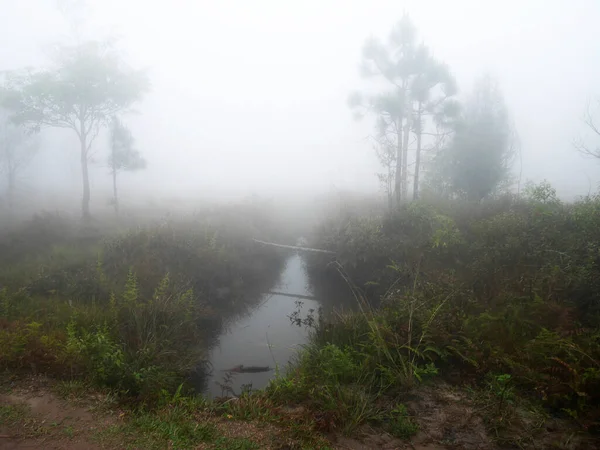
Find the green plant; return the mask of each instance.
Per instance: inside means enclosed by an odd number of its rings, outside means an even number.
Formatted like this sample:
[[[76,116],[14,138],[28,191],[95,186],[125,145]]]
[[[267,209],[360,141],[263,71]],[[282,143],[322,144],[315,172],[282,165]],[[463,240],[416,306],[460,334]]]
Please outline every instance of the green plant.
[[[248,439],[244,438],[238,438],[218,437],[213,443],[213,448],[225,450],[247,450],[260,449],[261,447],[256,443]]]
[[[385,423],[385,426],[388,432],[394,436],[404,439],[408,439],[418,432],[419,428],[415,421],[411,418],[405,405],[403,404],[397,404],[387,415]]]
[[[321,319],[314,330],[313,342],[319,349],[332,344],[349,351],[363,377],[355,377],[355,383],[368,386],[380,395],[399,395],[405,389],[432,376],[458,375],[461,380],[484,380],[491,399],[485,404],[500,407],[503,416],[511,416],[513,398],[524,396],[554,411],[576,411],[579,423],[594,419],[598,402],[600,363],[600,245],[600,195],[589,196],[573,203],[560,202],[550,184],[529,187],[522,199],[508,196],[473,204],[458,201],[419,203],[403,206],[388,215],[362,217],[357,213],[327,219],[315,232],[311,246],[334,249],[340,257],[328,266],[337,269],[313,278],[318,283],[327,283],[331,277],[346,279],[356,299],[357,311]],[[277,384],[298,396],[296,385],[306,383],[309,372],[300,363],[294,385]],[[316,256],[307,258],[309,272],[324,271],[325,260]]]
[[[8,289],[5,287],[0,289],[0,315],[6,319],[10,319],[13,313],[14,305],[11,298],[8,293]]]
[[[511,375],[507,374],[499,374],[501,375],[491,376],[491,380],[488,385],[494,396],[498,399],[497,404],[497,409],[499,414],[502,414],[504,408],[506,404],[512,402],[514,395],[513,388],[511,385]]]
[[[347,383],[356,379],[358,375],[358,368],[354,361],[350,349],[341,349],[332,343],[325,346],[325,347],[318,349],[313,361],[310,363],[318,365],[318,376],[323,377],[323,382],[330,384]]]
[[[17,423],[27,417],[30,413],[29,409],[23,405],[0,405],[0,418],[3,424],[9,425]]]
[[[74,321],[71,321],[67,327],[67,352],[74,358],[80,358],[87,369],[93,380],[103,385],[119,387],[121,384],[125,374],[126,366],[125,355],[121,346],[114,340],[106,326],[90,331],[85,330],[78,332]]]
[[[151,412],[142,411],[135,414],[127,423],[113,427],[108,434],[119,437],[120,441],[124,441],[137,448],[158,449],[168,447],[176,449],[194,448],[200,443],[214,441],[218,436],[216,427],[210,423],[204,423],[198,420],[194,412],[185,407],[175,406]]]
[[[76,399],[84,396],[88,392],[89,386],[85,385],[87,384],[81,380],[74,379],[72,380],[66,380],[58,381],[54,387],[55,392],[62,398],[67,398]]]

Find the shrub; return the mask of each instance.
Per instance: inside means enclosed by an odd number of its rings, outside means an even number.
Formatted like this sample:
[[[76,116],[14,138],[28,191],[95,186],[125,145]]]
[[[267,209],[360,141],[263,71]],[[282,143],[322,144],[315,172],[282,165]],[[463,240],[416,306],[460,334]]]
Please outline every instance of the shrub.
[[[419,427],[411,418],[407,410],[406,406],[402,404],[399,404],[389,412],[384,423],[389,433],[396,437],[404,439],[408,439],[418,432]]]
[[[358,216],[333,219],[316,229],[310,245],[335,250],[338,254],[339,270],[356,285],[367,303],[382,305],[380,309],[347,314],[327,323],[321,323],[314,336],[315,345],[333,344],[349,350],[358,366],[375,375],[368,382],[379,388],[411,384],[439,371],[442,375],[460,372],[463,380],[482,380],[487,373],[510,375],[511,385],[524,395],[541,400],[547,406],[559,411],[576,411],[592,418],[598,403],[598,372],[600,368],[600,196],[592,196],[570,204],[560,203],[551,185],[529,186],[523,199],[507,198],[471,206],[455,202],[451,205],[415,203],[402,206],[392,214],[367,218]],[[313,256],[308,261],[309,271],[320,271],[328,262]],[[339,273],[331,272],[329,276],[339,278]]]
[[[66,372],[62,366],[65,355],[64,351],[65,339],[65,334],[57,330],[51,330],[45,329],[40,322],[24,322],[19,320],[11,322],[0,322],[0,367],[5,368],[26,369],[38,372],[51,370],[61,373]]]
[[[128,397],[152,403],[156,401],[163,391],[172,392],[186,382],[191,373],[203,365],[211,337],[221,327],[221,317],[227,317],[251,306],[252,292],[276,280],[283,260],[282,254],[254,244],[251,239],[256,229],[244,230],[241,222],[232,226],[224,222],[218,230],[205,221],[171,222],[129,230],[105,240],[100,230],[80,229],[71,225],[63,227],[64,236],[57,232],[64,222],[52,216],[23,225],[23,234],[48,228],[47,236],[30,246],[24,239],[2,240],[7,236],[20,236],[18,228],[0,238],[0,244],[11,248],[10,265],[4,265],[6,254],[0,254],[0,366],[9,368],[43,370],[51,375],[86,378],[98,385],[109,387]],[[265,226],[268,221],[261,215],[251,220]]]

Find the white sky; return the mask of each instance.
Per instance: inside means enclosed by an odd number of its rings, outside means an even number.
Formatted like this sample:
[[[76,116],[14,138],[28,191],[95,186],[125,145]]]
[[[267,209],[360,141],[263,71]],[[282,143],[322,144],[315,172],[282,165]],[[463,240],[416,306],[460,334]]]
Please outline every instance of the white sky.
[[[129,121],[139,146],[150,163],[147,171],[123,177],[128,189],[188,193],[247,192],[315,191],[335,187],[376,191],[378,164],[366,136],[371,132],[372,120],[355,123],[346,103],[349,92],[369,85],[357,74],[363,43],[369,35],[385,36],[404,11],[409,12],[423,39],[452,70],[463,93],[470,89],[474,78],[488,71],[499,80],[522,143],[523,179],[549,179],[564,197],[586,193],[600,181],[600,162],[582,159],[573,149],[570,141],[584,130],[580,120],[588,97],[600,94],[600,2],[596,0],[454,1],[322,0],[99,0],[91,2],[91,20],[85,28],[84,35],[115,33],[122,37],[119,45],[134,66],[149,68],[153,89]],[[41,64],[50,44],[70,32],[52,0],[0,0],[0,70]],[[71,137],[53,136],[36,167],[46,169],[46,179],[80,193],[77,148]],[[97,168],[93,174],[94,187],[109,182],[105,169]],[[99,155],[103,150],[103,140],[97,143]]]

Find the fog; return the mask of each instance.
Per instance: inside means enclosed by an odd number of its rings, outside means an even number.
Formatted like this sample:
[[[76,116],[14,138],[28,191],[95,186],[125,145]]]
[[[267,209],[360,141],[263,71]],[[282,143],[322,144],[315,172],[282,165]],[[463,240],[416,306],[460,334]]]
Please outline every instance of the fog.
[[[373,193],[381,191],[375,173],[381,170],[370,141],[374,120],[368,117],[357,123],[346,103],[350,92],[367,86],[358,71],[364,40],[370,36],[385,37],[404,12],[409,14],[424,41],[438,59],[447,63],[458,82],[459,98],[472,87],[474,79],[488,72],[498,80],[519,138],[521,153],[513,169],[524,180],[549,180],[564,199],[595,191],[600,181],[599,161],[584,159],[573,148],[572,140],[586,131],[581,119],[587,101],[600,93],[600,30],[597,26],[600,4],[596,0],[504,2],[458,1],[293,1],[125,1],[107,0],[89,1],[87,8],[69,8],[69,14],[61,14],[55,0],[0,1],[0,71],[43,66],[54,43],[82,39],[118,37],[118,47],[133,67],[147,68],[153,88],[136,108],[137,114],[124,117],[148,163],[147,170],[124,175],[121,182],[124,198],[179,196],[205,198],[228,198],[250,194],[271,195],[346,190]],[[43,129],[43,144],[38,156],[21,178],[24,192],[40,195],[49,202],[56,194],[81,197],[81,182],[77,137],[65,130]],[[98,162],[91,168],[92,209],[110,196],[110,181],[106,167]],[[107,136],[102,134],[93,145],[98,161],[105,159]]]

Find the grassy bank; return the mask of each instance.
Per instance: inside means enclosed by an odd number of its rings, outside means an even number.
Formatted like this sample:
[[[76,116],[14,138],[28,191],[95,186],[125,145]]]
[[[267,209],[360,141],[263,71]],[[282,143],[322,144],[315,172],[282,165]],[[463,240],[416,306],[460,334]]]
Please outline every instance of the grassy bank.
[[[191,375],[202,373],[206,354],[223,320],[241,313],[259,299],[258,294],[276,281],[284,257],[281,253],[252,244],[252,237],[270,237],[269,217],[225,210],[192,218],[137,226],[109,221],[83,226],[52,214],[41,215],[2,234],[0,242],[0,369],[25,373],[43,373],[60,379],[83,380],[99,387],[110,387],[123,398],[138,403],[154,403],[165,393],[173,393],[182,385],[186,388]]]
[[[381,426],[396,436],[408,436],[417,432],[417,425],[407,405],[416,387],[444,382],[472,393],[470,400],[483,414],[498,443],[534,447],[547,432],[544,424],[551,420],[564,420],[569,433],[583,438],[572,439],[569,446],[547,443],[562,448],[589,448],[588,437],[600,433],[600,197],[590,197],[569,205],[560,202],[549,185],[531,187],[525,200],[503,199],[476,205],[419,203],[402,206],[397,212],[375,216],[343,215],[330,218],[313,234],[311,246],[337,251],[337,263],[315,255],[308,260],[309,269],[333,280],[344,278],[352,285],[360,309],[354,313],[343,313],[314,326],[312,345],[302,354],[288,377],[277,380],[269,389],[277,401],[293,400],[328,416],[328,421],[349,432],[365,424]]]
[[[186,381],[199,367],[223,318],[238,315],[258,298],[254,294],[275,281],[284,255],[253,244],[250,237],[281,242],[289,240],[268,217],[229,210],[184,221],[142,226],[78,228],[56,216],[39,217],[1,239],[0,364],[11,376],[43,372],[59,382],[55,391],[66,395],[98,388],[112,399],[110,410],[122,409],[125,419],[104,430],[99,438],[109,443],[121,438],[130,448],[347,448],[362,444],[377,448],[402,448],[406,442],[455,448],[595,448],[600,426],[600,196],[568,204],[561,203],[547,184],[531,188],[523,199],[500,199],[479,204],[421,202],[403,206],[391,214],[342,213],[325,220],[312,234],[310,246],[334,250],[337,258],[309,255],[305,261],[317,291],[350,295],[355,309],[317,317],[295,317],[295,323],[311,329],[311,341],[288,369],[281,368],[267,389],[227,400],[208,401],[192,394]],[[254,437],[227,434],[231,428],[250,430]],[[45,238],[34,243],[27,236]],[[1,414],[23,414],[8,409]]]

